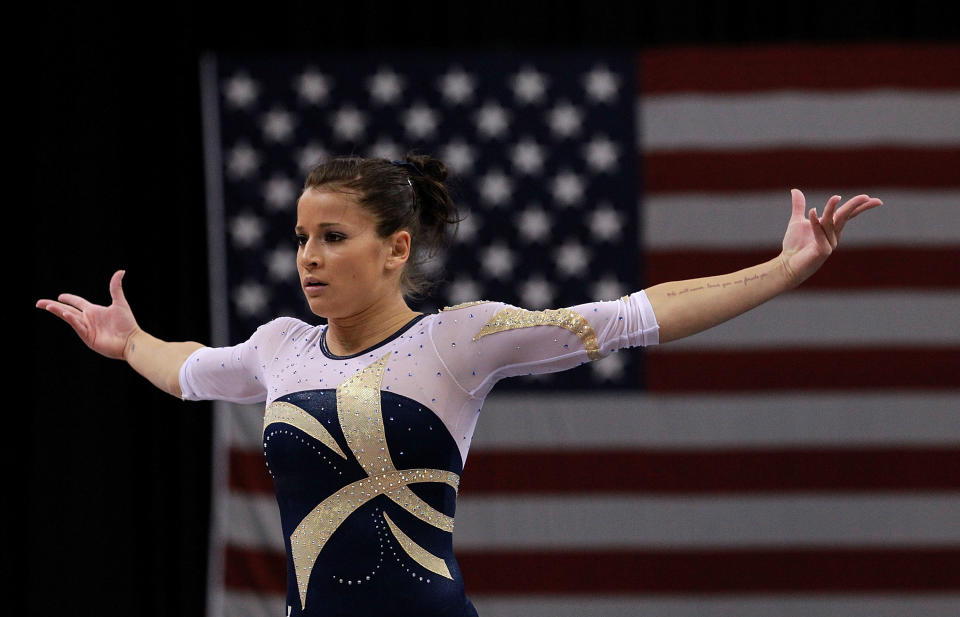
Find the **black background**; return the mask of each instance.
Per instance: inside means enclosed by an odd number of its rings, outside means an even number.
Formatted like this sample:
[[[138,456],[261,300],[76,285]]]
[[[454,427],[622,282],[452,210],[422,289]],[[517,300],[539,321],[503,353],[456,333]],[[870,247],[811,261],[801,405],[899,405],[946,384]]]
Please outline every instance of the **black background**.
[[[830,43],[957,40],[958,11],[947,2],[758,3],[704,2],[605,3],[594,1],[520,2],[268,2],[251,9],[242,3],[195,3],[182,1],[119,6],[34,4],[26,16],[8,20],[8,28],[30,42],[7,52],[22,73],[25,113],[11,116],[11,131],[25,134],[30,154],[24,178],[7,176],[8,186],[24,187],[26,200],[7,205],[23,222],[8,226],[8,269],[19,273],[21,260],[33,263],[30,296],[16,294],[18,309],[31,310],[32,383],[24,387],[15,371],[9,371],[15,413],[28,398],[27,439],[17,413],[9,430],[13,454],[8,474],[16,479],[5,499],[6,509],[24,516],[5,528],[4,546],[25,546],[25,553],[4,551],[15,572],[27,579],[15,586],[29,615],[202,615],[205,604],[211,405],[181,402],[153,388],[121,362],[104,359],[87,350],[64,323],[32,307],[36,300],[67,291],[108,303],[107,281],[115,269],[126,268],[125,291],[142,328],[164,339],[209,341],[206,237],[198,58],[203,51],[378,50],[645,48],[677,44]]]

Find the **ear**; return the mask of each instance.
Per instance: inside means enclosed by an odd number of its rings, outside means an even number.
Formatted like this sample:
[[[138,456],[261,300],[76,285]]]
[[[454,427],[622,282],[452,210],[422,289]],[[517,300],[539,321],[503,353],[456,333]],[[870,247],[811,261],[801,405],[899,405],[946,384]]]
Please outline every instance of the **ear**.
[[[395,270],[403,267],[410,257],[411,243],[411,234],[406,230],[399,230],[390,236],[388,240],[388,252],[385,264],[385,268],[389,270]]]

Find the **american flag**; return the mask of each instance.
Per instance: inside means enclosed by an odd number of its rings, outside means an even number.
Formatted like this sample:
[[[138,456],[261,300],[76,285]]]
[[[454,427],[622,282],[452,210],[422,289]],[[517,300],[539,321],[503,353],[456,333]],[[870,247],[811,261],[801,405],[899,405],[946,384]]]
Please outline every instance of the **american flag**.
[[[214,345],[239,343],[258,325],[282,313],[313,321],[299,291],[291,239],[296,200],[307,169],[328,155],[351,154],[397,159],[412,148],[446,160],[466,218],[447,258],[435,264],[441,283],[420,310],[476,299],[502,300],[529,308],[556,307],[615,297],[657,282],[733,271],[775,256],[789,213],[789,188],[800,187],[818,208],[832,195],[877,194],[887,205],[850,225],[838,254],[802,288],[717,328],[658,349],[620,353],[563,375],[502,383],[485,405],[459,495],[455,544],[468,591],[483,616],[892,615],[953,614],[960,602],[960,91],[960,46],[689,48],[626,53],[321,55],[290,57],[211,55],[203,61]],[[217,404],[209,615],[282,615],[285,571],[279,520],[260,446],[262,408]]]

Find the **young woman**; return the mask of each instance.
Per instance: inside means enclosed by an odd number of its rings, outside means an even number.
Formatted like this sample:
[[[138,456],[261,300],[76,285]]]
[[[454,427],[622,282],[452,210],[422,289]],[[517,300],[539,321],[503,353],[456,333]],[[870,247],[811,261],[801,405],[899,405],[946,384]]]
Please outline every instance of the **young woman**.
[[[104,356],[123,359],[160,389],[187,400],[219,399],[248,403],[266,401],[263,440],[267,465],[275,484],[286,546],[288,615],[461,617],[477,615],[468,598],[451,548],[456,492],[482,402],[498,380],[515,375],[565,370],[625,347],[657,344],[688,336],[732,318],[797,285],[814,273],[832,253],[848,220],[882,203],[862,194],[840,205],[840,196],[829,199],[821,215],[807,209],[801,191],[792,190],[793,207],[780,254],[769,261],[731,274],[656,285],[617,300],[532,312],[497,302],[472,302],[427,315],[412,311],[403,298],[423,289],[426,283],[418,265],[442,246],[458,216],[444,184],[447,171],[441,162],[428,156],[407,156],[405,162],[354,158],[333,159],[311,170],[296,209],[297,265],[304,294],[312,312],[329,320],[327,326],[313,326],[292,318],[279,318],[260,327],[248,341],[229,348],[208,348],[195,342],[167,343],[140,329],[124,297],[121,271],[110,279],[111,306],[100,306],[68,293],[36,304],[67,321],[88,346]]]

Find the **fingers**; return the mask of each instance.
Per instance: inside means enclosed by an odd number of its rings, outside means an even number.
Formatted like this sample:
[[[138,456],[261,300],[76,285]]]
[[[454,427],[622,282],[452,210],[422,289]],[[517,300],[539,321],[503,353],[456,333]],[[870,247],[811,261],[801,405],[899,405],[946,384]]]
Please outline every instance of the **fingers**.
[[[836,206],[842,198],[838,195],[833,195],[828,201],[824,209],[823,215],[820,219],[820,222],[828,241],[832,247],[836,247],[838,230],[835,230],[835,226],[834,215]]]
[[[865,195],[859,195],[847,201],[842,207],[838,209],[835,218],[835,226],[838,237],[846,222],[865,211],[882,205],[882,200]]]
[[[118,270],[112,275],[109,286],[111,298],[115,303],[126,304],[125,297],[122,288],[122,280],[125,274],[125,270]]]
[[[791,219],[801,219],[804,217],[805,209],[805,198],[802,192],[798,189],[791,189],[792,205]]]
[[[82,297],[72,294],[60,294],[57,299],[62,304],[71,306],[82,311],[87,310],[94,305]]]
[[[59,302],[44,299],[37,302],[36,307],[53,314],[59,317],[69,324],[80,337],[85,340],[89,329],[81,311],[73,306]]]

